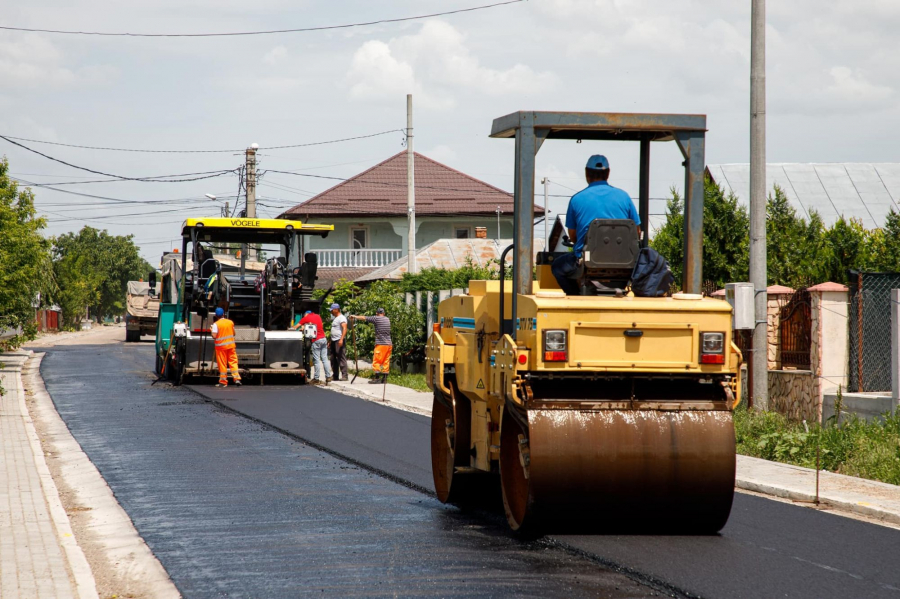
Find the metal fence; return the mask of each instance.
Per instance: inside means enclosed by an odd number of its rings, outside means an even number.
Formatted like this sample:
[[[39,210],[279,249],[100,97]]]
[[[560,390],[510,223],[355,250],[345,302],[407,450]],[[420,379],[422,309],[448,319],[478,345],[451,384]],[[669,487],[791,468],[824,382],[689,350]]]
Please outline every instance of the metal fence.
[[[900,288],[900,273],[873,273],[850,271],[849,339],[849,380],[848,391],[854,392],[869,391],[891,391],[891,303],[890,293],[891,289]]]

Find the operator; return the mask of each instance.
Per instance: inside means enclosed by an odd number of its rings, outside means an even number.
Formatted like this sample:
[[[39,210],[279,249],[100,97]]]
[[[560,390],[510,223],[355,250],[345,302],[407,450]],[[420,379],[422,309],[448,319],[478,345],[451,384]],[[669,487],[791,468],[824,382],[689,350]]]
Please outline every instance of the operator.
[[[241,378],[239,372],[236,350],[234,322],[224,317],[224,310],[220,307],[215,309],[214,323],[210,326],[210,331],[215,343],[215,354],[219,372],[219,381],[216,387],[227,387],[228,383],[227,376],[230,367],[235,386],[241,386]]]
[[[588,187],[572,196],[568,206],[566,221],[569,239],[574,242],[574,251],[554,259],[551,265],[551,270],[562,290],[568,295],[578,295],[580,290],[577,282],[572,276],[576,271],[581,259],[585,238],[592,222],[596,219],[630,219],[635,222],[640,237],[640,217],[628,193],[608,184],[610,168],[607,158],[602,155],[593,155],[588,159],[585,169],[585,174]]]
[[[330,332],[332,369],[336,380],[344,381],[348,380],[345,337],[346,337],[348,322],[346,317],[341,312],[340,304],[333,303],[330,307],[333,318],[331,324],[331,328]]]
[[[375,333],[375,345],[372,365],[373,375],[368,384],[386,384],[389,371],[392,349],[391,330],[390,319],[386,317],[384,308],[378,307],[375,316],[367,316],[351,315],[350,318],[354,320],[364,320],[374,325]]]

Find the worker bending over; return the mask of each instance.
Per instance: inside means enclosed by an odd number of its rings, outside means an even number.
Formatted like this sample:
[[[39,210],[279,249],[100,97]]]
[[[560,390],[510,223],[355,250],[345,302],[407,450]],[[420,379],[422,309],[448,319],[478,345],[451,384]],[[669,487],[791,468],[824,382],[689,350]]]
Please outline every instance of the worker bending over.
[[[210,328],[210,331],[215,343],[215,354],[219,372],[219,381],[216,387],[227,387],[228,383],[227,376],[230,368],[235,386],[241,386],[241,378],[239,372],[236,350],[234,322],[224,317],[224,310],[216,307],[214,321]]]
[[[551,265],[551,270],[562,290],[568,295],[579,295],[579,287],[577,282],[572,276],[576,271],[580,262],[586,235],[592,222],[596,219],[630,219],[636,223],[639,237],[641,221],[635,206],[628,193],[608,184],[610,169],[607,157],[600,155],[593,155],[588,159],[585,170],[585,174],[588,187],[572,196],[568,206],[565,225],[568,230],[569,239],[574,242],[574,251],[554,259]]]
[[[386,383],[390,367],[392,348],[391,331],[389,318],[385,316],[385,309],[378,307],[375,316],[369,316],[351,315],[350,319],[359,320],[364,320],[374,325],[375,333],[375,345],[372,368],[374,373],[368,383],[373,384]]]

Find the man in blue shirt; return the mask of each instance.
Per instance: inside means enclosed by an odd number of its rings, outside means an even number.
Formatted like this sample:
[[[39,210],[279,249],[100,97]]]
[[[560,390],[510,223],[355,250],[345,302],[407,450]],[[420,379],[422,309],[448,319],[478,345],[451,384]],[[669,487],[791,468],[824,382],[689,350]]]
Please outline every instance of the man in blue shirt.
[[[553,260],[551,267],[554,275],[563,291],[570,295],[577,295],[579,291],[578,282],[570,277],[576,270],[581,257],[585,239],[591,223],[594,219],[630,219],[634,221],[640,234],[640,217],[628,193],[608,184],[610,169],[607,157],[600,155],[593,155],[588,159],[585,170],[588,187],[571,197],[566,216],[566,226],[570,240],[574,241],[574,251]]]

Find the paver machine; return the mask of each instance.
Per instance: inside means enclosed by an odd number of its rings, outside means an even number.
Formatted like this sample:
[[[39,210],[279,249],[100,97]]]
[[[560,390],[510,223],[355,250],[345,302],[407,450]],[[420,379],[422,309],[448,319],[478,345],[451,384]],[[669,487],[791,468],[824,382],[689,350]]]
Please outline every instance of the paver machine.
[[[510,527],[523,532],[660,532],[704,534],[720,531],[730,515],[735,479],[735,441],[732,412],[739,394],[741,353],[733,343],[730,304],[701,296],[701,274],[705,115],[528,112],[510,114],[494,121],[490,137],[515,139],[515,243],[503,253],[512,252],[513,281],[470,281],[468,293],[441,302],[438,321],[426,344],[427,382],[434,392],[431,438],[434,485],[443,502],[464,504],[499,491]],[[535,155],[546,140],[629,141],[640,144],[639,212],[646,231],[649,214],[649,171],[651,143],[672,141],[682,150],[685,169],[684,278],[679,293],[637,298],[629,286],[633,268],[646,244],[632,221],[593,221],[578,272],[580,295],[565,295],[549,269],[558,252],[533,252]]]
[[[162,277],[159,318],[156,334],[156,371],[179,384],[191,377],[212,377],[218,374],[210,328],[216,308],[221,308],[235,324],[235,338],[239,369],[243,376],[264,378],[266,374],[295,375],[305,381],[311,352],[300,331],[289,330],[296,317],[308,310],[318,312],[321,301],[313,298],[317,267],[316,253],[304,253],[304,238],[310,235],[327,236],[333,229],[333,225],[309,224],[294,220],[213,217],[187,219],[182,228],[182,251],[164,254],[161,267]],[[280,247],[280,255],[258,261],[249,261],[247,248],[254,246]],[[244,248],[239,258],[222,253],[239,244]],[[303,256],[302,264],[292,265],[292,256]]]

